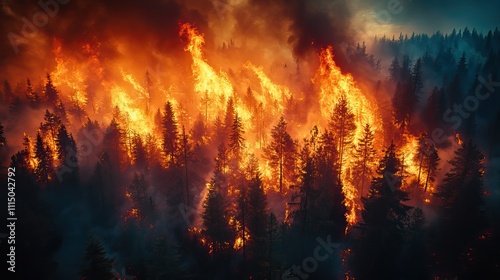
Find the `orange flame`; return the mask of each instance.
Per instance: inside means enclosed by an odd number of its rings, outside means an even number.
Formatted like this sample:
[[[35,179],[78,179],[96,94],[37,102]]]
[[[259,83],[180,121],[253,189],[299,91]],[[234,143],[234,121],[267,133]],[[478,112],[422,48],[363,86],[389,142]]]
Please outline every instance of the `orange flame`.
[[[331,46],[322,50],[320,54],[320,66],[315,77],[314,82],[319,85],[319,102],[322,118],[328,121],[335,105],[342,96],[347,97],[348,105],[355,116],[356,131],[354,132],[353,145],[357,144],[358,140],[363,134],[363,128],[366,124],[370,125],[374,132],[381,127],[381,121],[376,102],[369,101],[367,97],[360,89],[351,74],[343,74],[335,62]],[[345,203],[348,210],[347,217],[349,225],[355,224],[357,220],[357,212],[360,207],[356,201],[359,196],[356,188],[350,183],[348,171],[342,173],[343,191],[346,198]],[[344,157],[346,160],[344,171],[350,169],[353,165],[353,158],[351,154],[347,153]]]

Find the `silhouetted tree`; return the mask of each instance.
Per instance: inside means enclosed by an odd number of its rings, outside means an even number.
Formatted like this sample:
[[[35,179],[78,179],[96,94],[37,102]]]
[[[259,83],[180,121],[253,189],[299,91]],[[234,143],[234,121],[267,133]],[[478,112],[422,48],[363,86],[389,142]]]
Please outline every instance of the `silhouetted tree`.
[[[435,244],[438,252],[436,261],[438,264],[438,271],[441,271],[443,277],[455,276],[468,278],[478,273],[472,268],[468,269],[474,261],[468,255],[475,249],[470,247],[485,227],[484,198],[483,187],[484,165],[484,156],[470,140],[455,151],[454,157],[449,162],[451,169],[445,176],[442,182],[437,187],[436,196],[439,200],[442,215],[438,227],[438,237]]]
[[[241,120],[237,113],[235,113],[229,136],[229,151],[231,159],[232,165],[233,170],[238,170],[240,163],[242,159],[242,154],[244,147],[244,143],[245,139],[243,137],[244,132],[243,127]]]
[[[149,259],[147,263],[148,279],[160,280],[165,279],[180,279],[182,276],[180,257],[177,246],[168,243],[165,237],[159,237],[154,240],[153,245]]]
[[[368,197],[362,199],[364,208],[362,211],[362,220],[358,227],[357,237],[353,242],[352,254],[350,260],[353,276],[357,278],[369,278],[373,277],[387,279],[396,279],[402,276],[397,264],[400,256],[400,251],[404,243],[404,222],[407,218],[410,208],[402,203],[409,200],[408,193],[400,189],[401,184],[400,171],[402,164],[396,153],[395,145],[391,144],[385,152],[384,156],[381,160],[377,169],[377,176],[373,178]]]
[[[57,90],[53,84],[50,74],[47,74],[47,80],[45,86],[44,92],[46,100],[52,105],[55,106],[57,102],[59,99],[58,91]]]
[[[59,166],[57,174],[58,178],[60,181],[64,178],[67,178],[70,184],[76,184],[78,177],[79,166],[77,146],[72,134],[68,133],[65,126],[61,125],[58,132],[56,143],[56,147],[57,157],[59,161]]]
[[[370,125],[366,123],[363,133],[362,137],[358,140],[358,144],[356,147],[354,155],[355,160],[354,165],[352,171],[353,181],[358,188],[361,197],[364,195],[364,187],[369,181],[373,174],[373,167],[375,159],[375,150],[373,146],[374,136]]]
[[[167,162],[168,166],[172,167],[177,164],[178,150],[178,144],[179,140],[177,122],[174,113],[172,104],[169,100],[164,107],[164,113],[162,123],[163,147]]]
[[[27,79],[26,95],[26,99],[31,107],[34,108],[38,108],[38,105],[39,107],[41,101],[40,97],[38,93],[34,91],[33,87],[30,81],[30,79]]]
[[[92,237],[91,237],[86,249],[84,257],[84,265],[80,273],[83,279],[87,280],[94,279],[113,279],[114,277],[113,273],[111,272],[114,259],[106,257],[106,252],[100,241]]]
[[[41,133],[37,133],[35,148],[35,157],[38,163],[35,169],[35,174],[38,182],[43,186],[45,186],[53,180],[54,176],[54,172],[53,167],[54,169],[53,161],[52,152],[50,148],[43,140],[40,134]]]
[[[211,245],[214,254],[231,249],[235,234],[234,231],[229,225],[230,213],[227,197],[221,190],[222,186],[219,180],[217,172],[208,185],[208,192],[203,204],[204,209],[202,214],[204,233],[207,237],[208,241]]]
[[[295,163],[296,145],[287,131],[287,124],[283,117],[281,117],[277,125],[273,127],[271,132],[272,140],[265,150],[265,155],[267,159],[269,159],[271,168],[273,169],[278,178],[279,191],[282,193],[284,182],[291,182],[295,169]]]
[[[182,126],[182,132],[180,142],[180,148],[182,160],[181,164],[184,170],[185,197],[186,205],[190,205],[191,201],[190,188],[189,189],[190,184],[189,175],[189,167],[191,159],[193,156],[193,149],[191,144],[186,133],[185,128],[186,127]]]
[[[355,117],[350,108],[346,97],[343,95],[335,106],[332,113],[329,124],[330,129],[336,138],[337,144],[338,157],[339,179],[342,172],[342,167],[348,150],[353,140],[354,134],[356,127],[355,121]]]
[[[139,134],[135,134],[132,139],[132,159],[136,167],[143,172],[146,172],[148,168],[148,164],[147,160],[148,154],[144,146],[144,144],[142,139]]]

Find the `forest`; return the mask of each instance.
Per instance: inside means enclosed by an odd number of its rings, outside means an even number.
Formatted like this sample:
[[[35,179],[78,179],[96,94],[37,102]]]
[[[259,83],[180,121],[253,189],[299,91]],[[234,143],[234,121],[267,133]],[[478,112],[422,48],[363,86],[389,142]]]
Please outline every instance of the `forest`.
[[[179,22],[176,28],[180,64],[164,73],[151,67],[132,70],[125,59],[107,58],[105,47],[94,37],[78,41],[79,48],[70,49],[63,39],[52,37],[50,57],[44,71],[4,76],[0,90],[0,162],[3,178],[15,178],[16,252],[16,279],[417,279],[489,279],[500,272],[500,32],[497,28],[484,33],[467,27],[443,33],[375,37],[372,41],[351,44],[345,49],[324,45],[299,61],[262,65],[243,55],[238,40],[215,43],[195,23]],[[2,254],[8,248],[2,236]]]

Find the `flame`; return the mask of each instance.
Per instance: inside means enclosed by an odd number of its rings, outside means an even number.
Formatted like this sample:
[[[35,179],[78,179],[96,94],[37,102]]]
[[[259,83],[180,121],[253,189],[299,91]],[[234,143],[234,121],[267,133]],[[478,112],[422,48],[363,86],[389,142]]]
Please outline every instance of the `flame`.
[[[284,105],[287,99],[291,98],[292,94],[290,90],[285,86],[277,85],[265,74],[262,66],[256,66],[251,63],[252,62],[248,62],[243,66],[253,71],[260,81],[260,85],[262,90],[262,95],[257,96],[257,100],[262,103],[264,107],[271,109],[271,115],[282,115],[284,112]]]
[[[185,49],[187,51],[191,54],[193,60],[192,67],[192,71],[195,82],[194,85],[194,89],[200,98],[206,98],[205,102],[215,104],[207,107],[210,114],[207,117],[212,120],[215,119],[215,114],[224,110],[224,106],[229,98],[233,95],[234,91],[233,86],[226,73],[222,71],[216,72],[213,67],[206,62],[201,49],[204,44],[204,35],[199,33],[191,24],[185,23],[180,26],[180,35],[187,38],[189,42]]]
[[[463,145],[463,139],[462,141],[461,137],[459,133],[456,133],[455,137],[456,137],[457,144],[461,146]]]
[[[401,147],[400,152],[405,172],[410,176],[416,178],[419,172],[419,163],[415,161],[415,157],[418,151],[419,147],[418,139],[412,135],[407,134],[405,137],[405,144]],[[425,176],[425,172],[421,172],[421,178]],[[425,182],[425,177],[424,180]],[[404,180],[407,181],[409,180]]]
[[[357,145],[358,140],[363,134],[363,128],[366,124],[370,125],[373,131],[377,131],[381,126],[381,121],[376,102],[371,102],[356,84],[352,75],[342,73],[340,68],[335,64],[332,47],[328,47],[320,52],[320,66],[313,81],[315,84],[319,84],[319,102],[321,115],[324,120],[329,120],[335,105],[342,96],[346,97],[349,106],[355,117],[356,130],[355,130],[352,144]],[[357,213],[360,209],[360,205],[357,201],[359,195],[355,186],[350,182],[348,172],[344,171],[342,175],[343,189],[345,197],[345,204],[349,212],[345,215],[350,226],[357,222]],[[343,156],[346,160],[343,170],[349,170],[353,165],[353,157],[348,152]]]
[[[206,116],[206,121],[212,121],[223,114],[228,100],[233,98],[235,111],[241,119],[245,130],[245,146],[242,155],[244,160],[251,154],[255,154],[259,160],[259,168],[264,179],[273,177],[269,162],[262,158],[262,148],[265,144],[265,137],[269,137],[270,127],[277,117],[284,114],[286,105],[290,99],[301,100],[300,96],[284,84],[274,80],[265,71],[263,66],[247,62],[241,67],[248,70],[255,76],[261,88],[252,91],[256,102],[262,107],[261,117],[256,117],[259,109],[251,108],[240,99],[233,83],[228,74],[222,70],[214,68],[207,60],[203,52],[205,42],[204,35],[188,22],[179,25],[179,36],[186,39],[185,51],[191,55],[191,70],[194,83],[192,91],[195,95],[194,100],[184,97],[176,89],[176,85],[163,86],[158,80],[154,88],[156,92],[162,94],[153,99],[148,89],[134,73],[138,73],[127,62],[106,64],[106,76],[102,64],[106,62],[101,56],[98,42],[93,41],[82,45],[83,62],[63,52],[61,40],[55,39],[53,44],[56,66],[51,74],[54,84],[60,91],[65,102],[69,101],[79,106],[89,106],[90,98],[87,94],[89,81],[96,82],[102,92],[100,101],[103,104],[92,104],[95,116],[109,123],[113,108],[117,107],[120,112],[120,127],[129,135],[137,134],[144,139],[148,135],[155,135],[154,108],[161,108],[166,100],[170,100],[177,109],[180,105],[179,100],[191,102],[191,107],[187,108],[187,112],[198,110]],[[375,132],[382,127],[376,101],[368,99],[368,93],[362,92],[350,74],[343,74],[335,62],[331,46],[320,51],[319,59],[320,64],[313,81],[319,92],[319,112],[320,124],[326,124],[337,101],[343,96],[347,98],[350,108],[355,115],[356,128],[353,139],[354,146],[362,135],[364,125],[369,124]],[[357,213],[360,209],[359,196],[349,177],[349,172],[343,172],[342,177],[349,226],[357,222]],[[344,156],[345,161],[343,170],[350,170],[354,161],[348,151]],[[265,119],[265,125],[260,124],[265,132],[257,137],[253,131],[259,121],[255,119]],[[294,139],[300,138],[301,124],[295,124],[293,128],[295,134]],[[273,192],[273,185],[265,184],[265,193]],[[404,163],[410,165],[412,157],[408,156]],[[376,137],[375,142],[382,141]],[[112,75],[115,80],[109,80]],[[413,146],[407,146],[410,151]]]

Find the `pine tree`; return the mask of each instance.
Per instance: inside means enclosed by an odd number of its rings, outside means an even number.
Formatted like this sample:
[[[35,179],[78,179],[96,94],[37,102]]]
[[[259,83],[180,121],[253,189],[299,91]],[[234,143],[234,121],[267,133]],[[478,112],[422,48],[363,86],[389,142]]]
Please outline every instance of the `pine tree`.
[[[354,166],[352,172],[353,177],[353,181],[358,187],[359,192],[362,197],[364,194],[364,187],[369,181],[372,176],[373,172],[373,168],[375,157],[375,150],[373,146],[374,136],[370,125],[366,123],[363,133],[362,137],[358,140],[358,144],[355,150],[355,156],[354,154],[355,161]]]
[[[111,272],[114,259],[106,257],[106,252],[100,241],[92,237],[91,237],[86,249],[84,257],[84,266],[80,273],[83,279],[87,280],[96,279],[107,280],[115,278],[112,272]]]
[[[236,114],[234,101],[232,97],[230,97],[227,102],[225,115],[224,118],[225,135],[229,135],[232,128],[232,126],[234,122],[235,114]]]
[[[26,98],[27,102],[28,101],[31,108],[38,108],[38,107],[40,104],[40,97],[37,92],[35,92],[32,85],[30,81],[30,79],[27,79]]]
[[[163,147],[165,155],[167,160],[167,164],[170,168],[177,164],[178,150],[178,144],[179,140],[177,122],[174,113],[172,104],[169,100],[164,107],[164,113],[162,123]]]
[[[463,53],[456,67],[456,71],[452,81],[448,89],[447,94],[448,104],[450,107],[454,104],[458,103],[461,99],[464,92],[465,81],[467,80],[468,69],[467,62],[465,55],[465,53]]]
[[[45,144],[39,132],[37,134],[35,149],[35,159],[38,161],[38,165],[36,166],[35,173],[37,180],[42,186],[45,186],[53,180],[54,176],[52,152],[49,146]]]
[[[229,204],[226,195],[221,190],[222,186],[217,175],[217,173],[212,179],[208,186],[208,192],[203,204],[204,209],[202,214],[204,233],[211,244],[212,249],[214,254],[218,254],[220,252],[225,251],[231,248],[231,243],[234,239],[235,234],[233,229],[230,227],[229,222],[230,217]]]
[[[59,167],[58,176],[60,180],[64,177],[68,178],[70,183],[76,183],[78,176],[78,157],[77,146],[72,134],[68,133],[65,126],[61,125],[58,132],[56,144],[56,149],[57,155],[59,162]],[[69,171],[70,175],[65,175]],[[63,177],[59,177],[62,173]]]
[[[46,100],[52,105],[56,105],[59,98],[58,92],[54,85],[53,84],[50,74],[47,74],[47,83],[46,81],[44,92]]]
[[[342,95],[340,99],[335,106],[332,113],[330,120],[329,126],[331,130],[335,136],[337,141],[337,149],[339,157],[339,178],[340,178],[342,171],[343,164],[350,146],[353,140],[354,134],[356,127],[354,114],[350,108],[346,97]]]
[[[271,168],[273,169],[278,178],[279,191],[282,192],[284,184],[292,181],[295,168],[296,145],[287,131],[287,124],[283,117],[281,117],[277,125],[273,127],[271,132],[272,140],[265,150],[265,155],[267,159],[269,159]]]
[[[435,195],[439,200],[442,215],[439,225],[439,235],[435,245],[438,251],[438,261],[442,269],[453,275],[465,276],[469,277],[473,271],[468,271],[471,260],[467,256],[473,243],[485,226],[483,183],[484,169],[484,156],[470,140],[455,151],[454,157],[449,162],[451,169],[445,176],[442,182],[437,187],[437,191]]]
[[[422,118],[424,121],[428,128],[432,129],[437,125],[436,120],[439,120],[440,108],[441,93],[440,89],[437,88],[439,87],[434,87],[427,101],[427,103],[422,113]]]
[[[404,130],[404,129],[407,125],[407,115],[404,109],[405,101],[404,97],[405,98],[404,94],[405,86],[400,82],[398,82],[396,86],[395,92],[393,96],[391,102],[392,100],[393,112],[394,122],[400,129]]]
[[[135,134],[132,139],[132,159],[134,163],[135,166],[140,170],[144,172],[148,170],[148,164],[147,159],[148,155],[143,142],[142,138],[137,134]]]
[[[5,103],[9,103],[12,102],[13,98],[14,98],[14,94],[11,86],[8,80],[4,80],[3,95],[3,100]]]
[[[396,82],[400,82],[401,66],[400,68],[399,62],[397,56],[393,59],[393,60],[389,68],[390,78],[391,81]]]
[[[190,206],[190,198],[190,194],[189,183],[190,185],[189,178],[189,169],[190,161],[193,156],[193,149],[191,144],[186,133],[185,128],[186,127],[182,126],[182,131],[180,143],[180,148],[182,160],[181,166],[182,164],[184,171],[185,197],[186,205]]]
[[[178,248],[174,245],[169,244],[166,238],[162,237],[154,239],[153,246],[151,253],[150,258],[147,264],[148,275],[148,279],[160,280],[165,279],[180,279],[182,275],[180,259],[180,255],[178,253]]]
[[[190,134],[191,138],[195,144],[195,145],[200,146],[204,145],[207,141],[206,136],[207,138],[207,129],[205,124],[203,120],[203,115],[199,114],[193,125],[192,130],[191,128]]]
[[[22,112],[24,105],[19,96],[15,96],[13,99],[12,103],[9,106],[9,112],[12,117],[14,117],[18,115]]]
[[[146,137],[145,143],[144,144],[144,148],[146,152],[147,158],[147,164],[148,170],[158,170],[161,166],[162,159],[161,154],[161,150],[157,145],[158,140],[157,140],[155,136],[148,134]]]
[[[427,174],[424,188],[424,192],[426,192],[428,188],[429,182],[434,182],[436,178],[436,174],[438,170],[438,167],[440,159],[438,152],[435,146],[431,145],[429,148],[428,152],[426,165],[424,166],[424,170],[425,170]]]
[[[103,150],[107,153],[109,157],[109,161],[114,163],[112,167],[116,166],[119,168],[115,169],[113,167],[113,173],[117,172],[122,169],[126,161],[126,156],[124,136],[123,132],[120,126],[117,121],[113,118],[107,128],[103,141]]]
[[[149,202],[148,187],[144,174],[134,173],[134,176],[132,182],[128,187],[127,192],[129,195],[132,202],[132,208],[137,209],[140,219],[148,218],[152,211],[151,206]]]
[[[413,160],[418,166],[417,184],[420,186],[421,179],[422,169],[424,165],[424,160],[429,152],[429,150],[428,137],[426,133],[421,133],[421,134],[418,139],[418,147],[413,159]]]
[[[420,58],[416,60],[416,61],[412,69],[410,77],[409,88],[409,93],[406,99],[406,107],[408,111],[408,126],[412,125],[411,124],[411,120],[412,116],[417,109],[420,98],[421,91],[423,87],[422,76],[422,62]]]
[[[402,76],[405,77],[402,81],[397,84],[396,90],[392,100],[394,111],[395,122],[403,131],[411,125],[411,119],[418,105],[422,88],[423,88],[422,79],[422,62],[419,57],[410,71],[410,64],[406,65],[404,63],[403,67],[408,67],[408,74],[403,74],[407,71],[402,68]]]
[[[267,259],[267,232],[268,204],[259,173],[249,182],[248,189],[248,197],[247,201],[248,205],[247,222],[246,224],[251,238],[248,243],[248,249],[253,265],[252,271],[254,271],[256,275],[265,273],[264,269],[266,266],[265,260]]]
[[[225,128],[223,123],[220,117],[218,116],[217,116],[214,121],[213,126],[212,136],[216,144],[219,145],[224,142],[228,143],[224,140],[226,140]]]
[[[401,183],[401,179],[398,175],[402,164],[396,153],[395,145],[391,144],[385,152],[384,156],[381,160],[377,169],[377,176],[373,178],[368,197],[362,199],[363,204],[362,217],[363,221],[359,225],[359,234],[352,248],[352,254],[350,258],[350,264],[354,277],[362,279],[374,277],[382,279],[395,279],[401,276],[397,265],[401,248],[404,243],[405,227],[404,223],[411,208],[402,203],[409,200],[408,194],[400,189]]]
[[[45,138],[49,137],[49,145],[52,147],[56,147],[57,137],[59,130],[62,125],[61,119],[56,114],[52,114],[49,110],[46,110],[44,117],[44,123],[42,123],[40,127],[42,134]]]
[[[317,167],[316,176],[316,187],[317,189],[316,206],[312,213],[317,216],[312,223],[323,226],[319,230],[323,234],[332,233],[335,240],[338,240],[344,236],[345,230],[347,223],[346,217],[347,211],[346,207],[344,203],[345,197],[342,184],[338,177],[338,154],[335,147],[335,140],[331,132],[326,131],[320,136],[319,145],[316,152],[315,159]]]
[[[162,135],[163,133],[163,127],[162,122],[163,124],[163,119],[162,114],[160,108],[158,108],[154,116],[155,131],[155,135]]]
[[[244,143],[245,139],[243,137],[244,132],[242,123],[240,117],[235,112],[233,122],[231,128],[229,139],[229,151],[232,163],[233,170],[238,170],[242,158],[242,154],[244,147]]]

